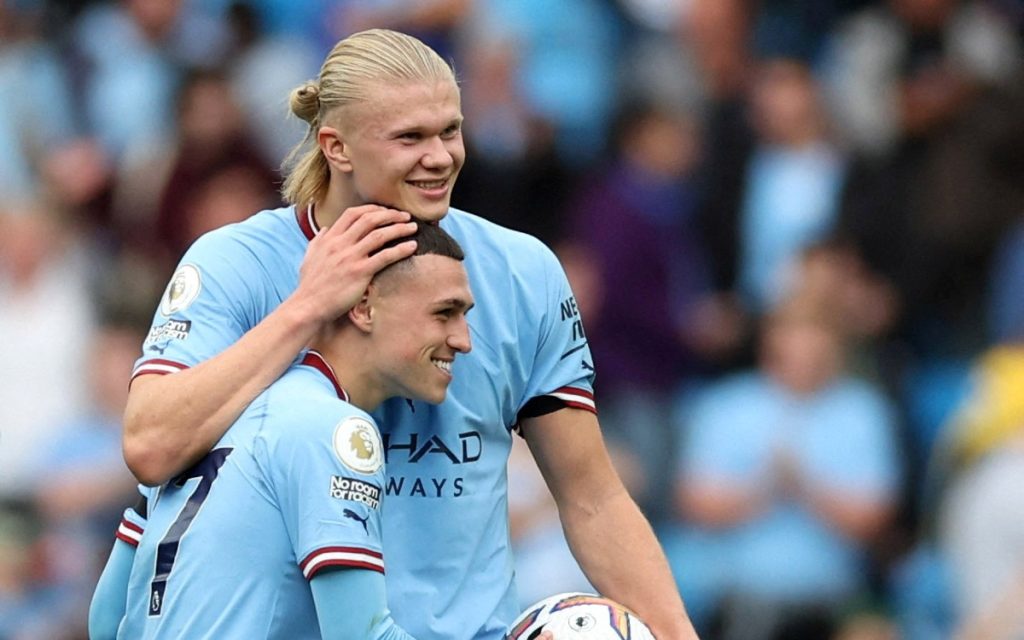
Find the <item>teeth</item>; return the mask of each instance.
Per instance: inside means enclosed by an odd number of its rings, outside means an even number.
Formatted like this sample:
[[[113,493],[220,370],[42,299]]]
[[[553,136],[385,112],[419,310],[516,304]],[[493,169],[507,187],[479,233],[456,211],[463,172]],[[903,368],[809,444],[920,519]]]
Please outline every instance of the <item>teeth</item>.
[[[449,361],[445,361],[434,359],[430,361],[437,367],[448,373],[451,373],[451,369],[452,363]]]
[[[428,189],[433,189],[442,187],[446,184],[447,180],[436,180],[434,181],[413,181],[412,184],[418,187]]]

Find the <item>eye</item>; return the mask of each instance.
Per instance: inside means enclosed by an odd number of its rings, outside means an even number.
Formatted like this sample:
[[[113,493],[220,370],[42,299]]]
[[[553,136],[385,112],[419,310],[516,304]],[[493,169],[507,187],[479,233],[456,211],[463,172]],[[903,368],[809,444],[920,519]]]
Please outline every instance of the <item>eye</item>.
[[[422,137],[421,133],[415,132],[405,132],[398,135],[399,139],[412,142],[419,141]]]
[[[445,139],[451,139],[455,137],[459,134],[461,129],[461,125],[457,124],[453,124],[442,131],[441,137]]]

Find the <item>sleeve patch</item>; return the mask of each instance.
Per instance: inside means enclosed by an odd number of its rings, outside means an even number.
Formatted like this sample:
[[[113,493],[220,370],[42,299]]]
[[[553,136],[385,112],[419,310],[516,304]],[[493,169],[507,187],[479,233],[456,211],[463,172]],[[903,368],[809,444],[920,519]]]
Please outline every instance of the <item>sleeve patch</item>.
[[[202,288],[201,277],[198,268],[191,264],[185,264],[174,274],[165,291],[160,304],[160,311],[166,318],[189,307],[198,296]]]
[[[334,451],[338,458],[346,467],[360,474],[369,475],[376,473],[383,465],[383,449],[379,435],[375,426],[369,421],[359,417],[349,417],[338,424],[335,430],[333,440]]]

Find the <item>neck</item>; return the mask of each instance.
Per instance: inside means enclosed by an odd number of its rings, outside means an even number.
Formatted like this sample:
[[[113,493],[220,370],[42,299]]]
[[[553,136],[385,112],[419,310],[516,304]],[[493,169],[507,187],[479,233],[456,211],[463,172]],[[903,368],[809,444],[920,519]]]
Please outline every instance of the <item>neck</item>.
[[[321,228],[326,228],[333,224],[347,208],[363,204],[353,190],[348,179],[344,178],[339,179],[332,176],[327,192],[323,200],[315,203],[314,208],[314,214],[317,224]]]
[[[363,342],[357,339],[361,336],[345,335],[342,329],[329,339],[320,338],[314,341],[311,348],[317,351],[332,368],[339,384],[348,394],[350,404],[368,412],[374,411],[386,397],[383,386],[377,381],[375,371],[368,365],[374,360]]]

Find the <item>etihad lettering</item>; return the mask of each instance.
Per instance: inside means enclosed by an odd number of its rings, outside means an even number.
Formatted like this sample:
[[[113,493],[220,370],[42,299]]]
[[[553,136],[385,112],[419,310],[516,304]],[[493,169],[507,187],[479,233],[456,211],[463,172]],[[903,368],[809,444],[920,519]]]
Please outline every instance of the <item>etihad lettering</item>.
[[[439,455],[447,459],[453,464],[462,464],[474,462],[480,459],[482,452],[482,438],[479,432],[470,431],[457,434],[458,441],[447,443],[438,435],[433,435],[428,438],[421,440],[418,433],[410,433],[407,440],[401,441],[395,439],[392,434],[384,434],[383,438],[386,462],[390,462],[392,458],[392,452],[405,452],[404,462],[413,463],[418,463],[428,455]]]

